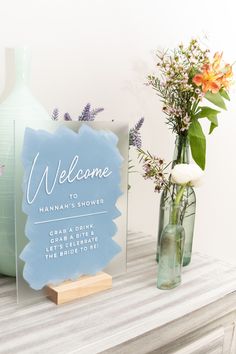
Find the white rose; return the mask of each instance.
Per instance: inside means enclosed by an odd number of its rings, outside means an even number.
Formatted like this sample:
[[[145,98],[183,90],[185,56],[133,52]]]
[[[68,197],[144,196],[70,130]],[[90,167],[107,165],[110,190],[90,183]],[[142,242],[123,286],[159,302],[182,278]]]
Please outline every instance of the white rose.
[[[202,180],[204,174],[200,167],[194,164],[178,164],[172,169],[171,174],[171,181],[176,184],[183,185],[188,183],[192,186],[198,186],[201,184]]]
[[[173,183],[180,184],[180,185],[188,183],[191,177],[190,176],[188,166],[187,164],[179,164],[175,165],[171,172],[171,180]]]
[[[191,186],[196,187],[198,187],[202,185],[203,184],[204,174],[203,170],[197,165],[195,164],[190,164],[192,172],[192,177],[190,181]]]

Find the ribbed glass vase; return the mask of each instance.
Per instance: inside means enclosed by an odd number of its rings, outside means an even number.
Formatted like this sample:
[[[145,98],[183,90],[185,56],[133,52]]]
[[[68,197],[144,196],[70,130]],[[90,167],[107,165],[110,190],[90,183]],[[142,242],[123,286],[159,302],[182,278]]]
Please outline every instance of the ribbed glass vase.
[[[159,259],[157,281],[157,286],[159,289],[168,290],[173,288],[177,286],[181,283],[181,276],[183,257],[184,248],[185,232],[183,226],[181,225],[180,218],[184,205],[175,205],[174,203],[170,203],[169,208],[169,222],[164,228],[161,234],[160,241]]]
[[[185,207],[181,214],[180,221],[185,231],[185,241],[184,250],[183,265],[185,266],[189,264],[191,260],[194,229],[196,206],[196,196],[193,187],[188,187],[185,191],[183,198],[183,202]],[[157,263],[159,260],[160,240],[161,234],[166,225],[168,224],[170,215],[169,214],[169,206],[172,201],[178,187],[176,185],[172,185],[170,192],[166,190],[162,192],[160,201],[159,218],[159,222],[157,240],[157,250],[156,255]],[[189,145],[187,136],[177,136],[175,143],[174,156],[173,155],[172,169],[176,164],[185,163],[189,163]]]
[[[18,48],[7,51],[14,55],[15,69],[15,84],[10,94],[0,105],[0,164],[5,165],[4,174],[0,178],[0,265],[0,273],[6,275],[15,276],[16,272],[15,267],[15,234],[14,211],[14,141],[13,124],[14,120],[23,122],[28,120],[28,122],[37,120],[50,119],[49,115],[37,100],[32,95],[29,88],[30,60],[30,51],[26,48]]]

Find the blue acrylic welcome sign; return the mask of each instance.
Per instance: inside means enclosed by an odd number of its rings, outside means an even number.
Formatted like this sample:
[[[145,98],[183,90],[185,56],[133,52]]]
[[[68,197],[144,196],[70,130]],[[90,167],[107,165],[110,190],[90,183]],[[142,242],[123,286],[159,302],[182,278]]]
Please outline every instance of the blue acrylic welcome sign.
[[[74,280],[83,275],[93,275],[107,267],[114,259],[116,263],[119,255],[124,253],[124,244],[115,238],[119,230],[119,219],[123,219],[122,212],[126,212],[123,203],[119,206],[119,201],[126,193],[123,165],[126,163],[126,158],[119,148],[119,135],[110,129],[102,129],[91,125],[75,123],[59,124],[50,124],[50,129],[39,129],[29,126],[24,127],[21,138],[21,152],[18,159],[18,166],[22,165],[21,172],[17,178],[17,184],[21,189],[17,194],[22,196],[21,201],[17,199],[17,223],[20,229],[24,231],[24,237],[18,237],[18,258],[20,282],[32,289],[39,290],[48,284],[57,284],[67,280]]]

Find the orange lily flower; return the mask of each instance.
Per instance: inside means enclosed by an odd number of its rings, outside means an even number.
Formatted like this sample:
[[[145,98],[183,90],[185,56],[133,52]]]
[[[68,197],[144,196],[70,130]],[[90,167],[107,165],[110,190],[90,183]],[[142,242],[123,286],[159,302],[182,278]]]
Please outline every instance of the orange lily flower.
[[[222,77],[222,73],[215,73],[211,64],[204,64],[202,68],[202,73],[194,75],[193,82],[198,86],[202,86],[202,90],[205,94],[207,91],[211,91],[212,93],[216,93],[220,90],[221,86],[220,80],[218,80]]]
[[[223,69],[221,69],[221,62],[223,53],[219,53],[217,52],[214,56],[212,64],[204,64],[202,67],[202,72],[198,74],[195,75],[192,81],[198,86],[202,86],[202,92],[205,93],[210,90],[212,93],[216,93],[223,87],[227,89],[229,87],[230,83],[230,79],[231,79],[233,75],[232,70],[232,66],[228,64],[225,65]]]
[[[231,83],[231,80],[233,76],[232,66],[230,64],[226,64],[223,70],[224,72],[224,74],[221,80],[221,83],[224,88],[228,89]]]

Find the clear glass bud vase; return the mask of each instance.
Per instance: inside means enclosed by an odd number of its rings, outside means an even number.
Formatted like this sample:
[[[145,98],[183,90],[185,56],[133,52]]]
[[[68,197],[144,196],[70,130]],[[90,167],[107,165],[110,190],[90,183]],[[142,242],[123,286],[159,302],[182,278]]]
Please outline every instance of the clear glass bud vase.
[[[185,232],[183,227],[180,221],[180,217],[184,207],[184,205],[176,205],[172,202],[169,207],[169,222],[162,231],[160,239],[159,262],[158,268],[157,283],[157,288],[165,290],[171,289],[177,286],[181,283],[181,276],[183,257],[185,236]]]
[[[184,228],[185,232],[185,241],[184,250],[183,265],[185,266],[189,264],[191,260],[194,229],[196,206],[196,196],[193,188],[191,187],[186,188],[182,199],[185,206],[181,213],[180,222]],[[160,241],[161,234],[166,225],[168,224],[170,215],[169,214],[169,206],[173,199],[176,193],[177,185],[172,185],[170,191],[165,190],[162,193],[160,201],[159,220],[157,243],[157,249],[156,256],[157,262],[159,261]],[[172,168],[177,164],[184,163],[189,163],[189,147],[188,136],[176,136],[174,155],[173,157]]]
[[[50,116],[32,94],[29,87],[30,65],[30,50],[26,48],[6,49],[8,57],[14,56],[15,72],[15,81],[14,86],[7,98],[0,104],[0,164],[5,166],[3,175],[0,178],[0,266],[0,273],[6,275],[15,276],[15,243],[14,208],[14,145],[13,122],[15,120],[23,122],[25,121],[46,120],[50,119]]]

